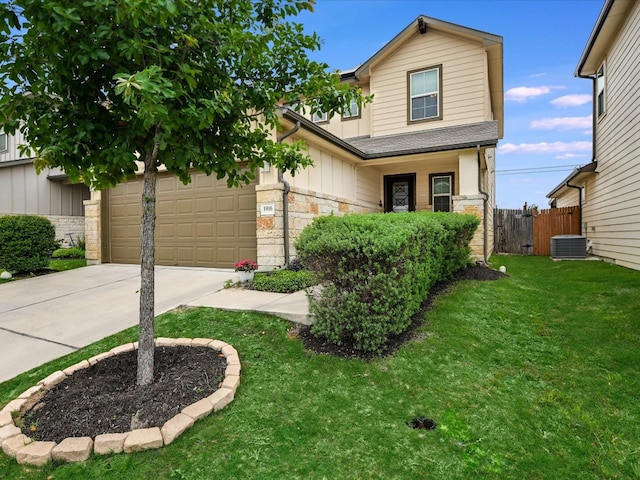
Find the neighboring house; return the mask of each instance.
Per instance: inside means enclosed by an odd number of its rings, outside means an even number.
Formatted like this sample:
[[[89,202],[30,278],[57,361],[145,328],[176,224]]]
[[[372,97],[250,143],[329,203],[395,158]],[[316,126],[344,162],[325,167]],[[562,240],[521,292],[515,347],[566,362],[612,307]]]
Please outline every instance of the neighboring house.
[[[89,188],[81,184],[71,184],[64,173],[57,169],[48,169],[38,175],[33,164],[33,159],[20,153],[18,146],[25,143],[22,135],[19,131],[14,135],[8,135],[0,130],[0,215],[11,214],[31,214],[49,218],[56,229],[56,239],[68,244],[70,239],[78,240],[84,237],[84,212],[83,201],[90,198]]]
[[[634,269],[640,269],[640,159],[640,91],[638,84],[640,73],[640,0],[606,0],[577,67],[575,75],[584,78],[590,78],[593,84],[593,158],[591,163],[577,169],[547,195],[555,206],[581,205],[583,234],[587,237],[591,253],[604,259]]]
[[[283,129],[278,135],[278,141],[304,141],[315,165],[292,177],[267,166],[258,173],[255,184],[239,189],[227,189],[226,183],[198,173],[187,187],[170,174],[159,175],[157,203],[156,260],[158,264],[219,267],[230,267],[238,260],[255,258],[262,267],[282,266],[294,255],[293,243],[300,231],[318,215],[369,212],[444,211],[472,213],[483,219],[471,246],[477,259],[487,259],[493,249],[493,211],[495,204],[495,159],[497,142],[503,135],[503,58],[502,37],[423,16],[419,17],[361,66],[342,74],[343,81],[360,85],[365,95],[374,94],[374,101],[360,110],[353,104],[347,114],[327,119],[326,115],[303,116],[285,107],[281,110]],[[87,207],[88,240],[97,255],[89,261],[139,263],[140,178],[104,192],[95,192]]]

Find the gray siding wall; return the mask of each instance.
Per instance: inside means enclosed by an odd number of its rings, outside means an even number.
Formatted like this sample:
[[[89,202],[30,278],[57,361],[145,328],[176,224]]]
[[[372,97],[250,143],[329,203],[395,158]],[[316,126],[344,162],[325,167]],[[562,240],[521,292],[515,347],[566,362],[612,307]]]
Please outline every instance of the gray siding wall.
[[[48,169],[37,176],[33,163],[28,162],[23,164],[0,164],[0,214],[25,214],[48,215],[83,216],[83,200],[89,199],[89,189],[83,185],[72,185],[57,181],[48,180],[48,175],[58,173]]]

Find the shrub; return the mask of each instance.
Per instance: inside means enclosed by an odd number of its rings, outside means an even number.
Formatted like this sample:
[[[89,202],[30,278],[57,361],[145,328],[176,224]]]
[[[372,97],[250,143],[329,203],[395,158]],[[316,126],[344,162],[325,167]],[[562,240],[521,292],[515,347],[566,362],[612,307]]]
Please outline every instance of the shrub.
[[[280,293],[292,293],[312,286],[317,283],[315,275],[311,272],[306,270],[293,271],[289,270],[275,270],[271,272],[261,273],[256,273],[254,277],[253,286],[253,290],[266,291]]]
[[[365,214],[318,218],[300,234],[296,248],[302,262],[316,274],[323,287],[320,292],[310,296],[310,310],[315,316],[312,332],[340,345],[347,343],[360,350],[374,351],[383,346],[390,336],[399,334],[406,330],[434,283],[451,275],[466,264],[469,252],[465,239],[470,239],[478,224],[476,217],[450,214],[451,219],[429,213],[422,212],[407,214]]]
[[[69,259],[85,259],[85,250],[78,247],[73,247],[71,248],[60,248],[56,250],[52,254],[52,258]]]
[[[52,253],[58,246],[55,240],[55,229],[49,220],[42,217],[27,215],[9,215],[0,217],[0,266],[11,272],[31,272],[47,268]]]

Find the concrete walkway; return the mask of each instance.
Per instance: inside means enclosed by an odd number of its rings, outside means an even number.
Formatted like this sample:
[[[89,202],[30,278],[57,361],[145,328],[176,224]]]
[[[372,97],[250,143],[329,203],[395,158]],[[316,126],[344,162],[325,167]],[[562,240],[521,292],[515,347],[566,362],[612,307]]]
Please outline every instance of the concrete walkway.
[[[103,264],[39,277],[0,284],[0,383],[18,374],[57,358],[138,323],[140,277],[138,265]],[[241,289],[222,289],[227,280],[237,281],[238,277],[233,270],[160,266],[156,268],[155,311],[158,315],[181,305],[206,306],[226,309],[268,312],[294,321],[305,322],[308,316],[308,307],[304,291],[289,295],[260,292]]]

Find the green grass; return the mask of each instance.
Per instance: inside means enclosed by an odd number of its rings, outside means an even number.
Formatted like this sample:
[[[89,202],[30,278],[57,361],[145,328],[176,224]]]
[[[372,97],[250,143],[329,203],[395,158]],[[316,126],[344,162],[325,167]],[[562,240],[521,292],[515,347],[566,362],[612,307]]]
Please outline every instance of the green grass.
[[[24,467],[0,454],[1,477],[9,479],[222,479],[582,479],[637,478],[640,474],[640,330],[640,273],[598,262],[552,262],[546,257],[493,257],[494,266],[506,265],[510,278],[494,282],[463,281],[437,300],[416,338],[392,357],[368,362],[334,358],[305,351],[298,340],[288,338],[289,323],[268,315],[224,312],[203,308],[166,314],[157,318],[157,336],[216,337],[237,347],[242,361],[242,383],[232,404],[202,420],[167,448],[135,454],[95,457],[82,464]],[[0,404],[6,403],[49,373],[136,337],[136,329],[131,329],[0,384]],[[434,431],[412,430],[404,423],[419,415],[433,418],[439,425]]]
[[[59,258],[61,259],[52,259],[49,265],[50,270],[62,271],[69,270],[86,266],[86,259],[83,258],[79,259],[70,258],[72,259]]]
[[[86,265],[86,259],[82,258],[52,258],[49,264],[49,269],[53,271],[64,271],[87,266]],[[0,284],[18,280],[29,276],[29,274],[19,274],[9,279],[0,279]],[[0,272],[3,270],[0,268]]]

